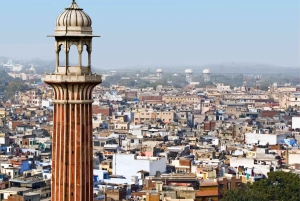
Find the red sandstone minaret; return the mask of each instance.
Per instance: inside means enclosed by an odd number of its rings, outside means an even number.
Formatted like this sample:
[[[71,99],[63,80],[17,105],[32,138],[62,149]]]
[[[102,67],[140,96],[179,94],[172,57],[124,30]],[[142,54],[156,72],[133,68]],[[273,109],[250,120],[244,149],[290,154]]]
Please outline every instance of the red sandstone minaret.
[[[44,82],[52,86],[54,90],[54,118],[53,139],[52,162],[52,201],[93,201],[93,162],[92,117],[92,89],[101,82],[101,75],[92,74],[91,67],[92,38],[97,36],[92,35],[91,19],[73,0],[72,4],[61,13],[56,21],[56,27],[54,36],[55,38],[56,66],[55,73],[45,75]],[[72,45],[76,46],[76,52],[78,55],[78,65],[69,63],[69,52]],[[87,65],[82,65],[82,55],[83,51],[87,51],[88,59]],[[59,54],[63,54],[63,62],[59,61]]]

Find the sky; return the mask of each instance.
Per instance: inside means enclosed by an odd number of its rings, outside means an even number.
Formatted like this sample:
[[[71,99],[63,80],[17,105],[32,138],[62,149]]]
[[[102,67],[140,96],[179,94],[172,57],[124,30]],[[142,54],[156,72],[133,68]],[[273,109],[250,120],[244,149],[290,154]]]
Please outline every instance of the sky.
[[[78,5],[92,18],[93,33],[102,37],[93,39],[92,65],[97,68],[110,69],[108,68],[139,67],[143,68],[151,66],[160,67],[169,66],[198,66],[215,63],[232,62],[273,64],[283,66],[299,66],[299,34],[300,4],[298,0],[77,0]],[[0,16],[1,21],[0,36],[0,56],[22,59],[31,59],[36,58],[51,60],[55,59],[54,44],[54,39],[45,36],[54,33],[55,21],[59,14],[71,4],[71,0],[0,0],[1,9]]]

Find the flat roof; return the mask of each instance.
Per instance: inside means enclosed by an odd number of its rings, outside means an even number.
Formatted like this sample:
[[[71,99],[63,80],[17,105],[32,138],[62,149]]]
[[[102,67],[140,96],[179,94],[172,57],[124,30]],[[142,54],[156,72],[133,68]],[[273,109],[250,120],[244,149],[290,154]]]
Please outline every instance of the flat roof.
[[[26,191],[30,191],[33,189],[27,188],[23,188],[15,187],[11,187],[6,189],[0,190],[0,193],[5,193],[10,192],[14,193],[12,192],[18,192],[22,191],[22,192]]]

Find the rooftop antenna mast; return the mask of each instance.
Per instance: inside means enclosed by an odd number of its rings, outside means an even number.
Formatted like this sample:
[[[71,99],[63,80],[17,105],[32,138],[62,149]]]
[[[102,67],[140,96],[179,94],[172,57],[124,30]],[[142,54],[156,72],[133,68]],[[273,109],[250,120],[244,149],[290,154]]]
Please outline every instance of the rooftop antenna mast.
[[[255,85],[257,92],[260,88],[260,83],[261,77],[262,76],[259,75],[255,76],[255,80],[257,81],[255,83],[256,87]]]

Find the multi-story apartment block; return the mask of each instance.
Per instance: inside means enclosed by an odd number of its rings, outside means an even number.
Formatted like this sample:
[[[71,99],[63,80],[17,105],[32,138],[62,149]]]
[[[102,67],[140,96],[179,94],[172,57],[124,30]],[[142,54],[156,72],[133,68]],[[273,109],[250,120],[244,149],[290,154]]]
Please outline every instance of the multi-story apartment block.
[[[182,103],[189,104],[200,103],[201,101],[201,97],[195,96],[163,96],[162,100],[167,103],[174,104],[184,104]]]
[[[286,94],[282,94],[280,99],[279,100],[279,107],[283,109],[285,109],[289,107],[295,107],[300,106],[300,93],[284,93]]]
[[[42,98],[41,94],[39,94],[37,90],[33,89],[34,90],[30,90],[25,93],[22,93],[20,96],[20,100],[23,105],[36,106],[40,106],[42,103]]]
[[[134,124],[141,124],[148,121],[149,122],[153,122],[153,123],[160,119],[161,121],[166,122],[164,123],[170,122],[174,120],[174,112],[172,111],[154,111],[147,110],[143,111],[140,111],[134,112],[134,116],[133,121]]]

